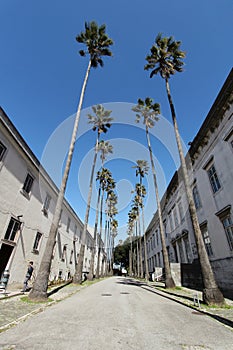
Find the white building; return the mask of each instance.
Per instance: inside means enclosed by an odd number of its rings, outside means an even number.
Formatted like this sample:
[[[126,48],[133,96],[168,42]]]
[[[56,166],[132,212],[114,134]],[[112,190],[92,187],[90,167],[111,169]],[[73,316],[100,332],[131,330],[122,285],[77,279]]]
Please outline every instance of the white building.
[[[188,165],[189,176],[198,217],[206,248],[218,284],[225,296],[233,297],[233,188],[233,69],[232,69],[199,131],[192,142],[186,158]],[[194,283],[198,284],[197,277],[201,278],[197,262],[198,257],[194,235],[188,209],[187,201],[181,173],[181,168],[174,175],[161,201],[163,219],[170,262],[181,263],[181,280],[184,285],[192,285],[192,278],[197,279]],[[156,267],[163,267],[162,249],[159,235],[158,214],[156,213],[149,226],[146,234],[149,268],[150,272]]]
[[[48,235],[56,203],[58,189],[2,109],[0,107],[0,277],[5,270],[9,270],[10,276],[8,285],[22,286],[27,268],[28,261],[34,261],[35,275],[40,263]],[[83,228],[83,224],[79,218],[66,200],[64,198],[60,223],[54,250],[54,255],[51,270],[50,279],[69,279],[74,273],[80,247],[80,239]],[[83,270],[88,271],[90,267],[91,253],[91,247],[93,247],[93,238],[88,231],[87,236]]]

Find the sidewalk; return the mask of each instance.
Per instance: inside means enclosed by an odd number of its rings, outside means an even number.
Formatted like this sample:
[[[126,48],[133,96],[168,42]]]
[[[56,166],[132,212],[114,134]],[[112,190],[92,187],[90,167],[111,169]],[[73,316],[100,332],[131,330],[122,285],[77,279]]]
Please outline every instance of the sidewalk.
[[[233,300],[225,299],[227,306],[223,308],[217,307],[209,307],[203,303],[202,298],[202,291],[193,290],[185,287],[178,287],[173,290],[169,289],[165,289],[164,283],[160,282],[148,282],[148,287],[158,294],[159,294],[174,300],[187,306],[194,309],[194,311],[206,314],[214,318],[224,324],[229,326],[233,328]]]
[[[7,295],[0,294],[0,332],[22,321],[30,315],[43,311],[47,307],[58,301],[66,298],[77,292],[81,289],[86,287],[88,285],[75,285],[71,284],[58,286],[54,287],[50,292],[49,301],[44,303],[32,303],[23,301],[20,299],[29,293],[23,293],[19,291],[7,291]],[[164,283],[158,282],[150,282],[146,283],[143,281],[137,285],[151,292],[161,295],[164,297],[171,299],[193,309],[192,311],[201,315],[204,313],[214,318],[224,324],[233,328],[233,300],[226,299],[226,302],[229,308],[212,308],[208,307],[202,303],[202,293],[199,291],[193,290],[183,287],[177,288],[173,290],[164,289]]]
[[[23,301],[20,299],[28,295],[28,293],[24,293],[19,290],[15,290],[9,291],[5,294],[0,294],[0,332],[5,330],[10,327],[18,323],[26,318],[30,315],[35,314],[42,311],[47,307],[55,303],[60,300],[64,299],[79,291],[80,289],[86,287],[83,285],[79,285],[67,284],[54,287],[49,292],[49,301],[45,302],[40,302],[34,303],[26,301]]]

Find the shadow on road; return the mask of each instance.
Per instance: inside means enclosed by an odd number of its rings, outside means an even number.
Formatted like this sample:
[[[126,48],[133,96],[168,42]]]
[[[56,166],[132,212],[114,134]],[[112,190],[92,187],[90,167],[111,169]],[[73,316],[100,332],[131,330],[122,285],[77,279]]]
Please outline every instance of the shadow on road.
[[[144,282],[135,280],[130,278],[125,277],[121,279],[116,282],[117,284],[132,285],[140,287],[143,286],[148,285]]]

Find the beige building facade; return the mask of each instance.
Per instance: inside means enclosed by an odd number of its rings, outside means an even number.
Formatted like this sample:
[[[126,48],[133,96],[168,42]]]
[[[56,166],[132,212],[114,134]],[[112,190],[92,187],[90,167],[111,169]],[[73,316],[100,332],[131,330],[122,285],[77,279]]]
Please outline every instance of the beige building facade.
[[[22,285],[29,261],[33,261],[35,274],[36,274],[40,263],[48,236],[56,203],[58,193],[58,189],[54,183],[3,110],[0,107],[0,277],[6,270],[10,274],[8,283],[8,287]],[[59,228],[55,245],[50,277],[50,281],[59,279],[66,280],[73,276],[81,244],[81,236],[83,228],[83,224],[68,202],[64,198]],[[89,272],[91,256],[91,249],[94,244],[92,234],[87,232],[86,245],[84,263],[83,270]]]

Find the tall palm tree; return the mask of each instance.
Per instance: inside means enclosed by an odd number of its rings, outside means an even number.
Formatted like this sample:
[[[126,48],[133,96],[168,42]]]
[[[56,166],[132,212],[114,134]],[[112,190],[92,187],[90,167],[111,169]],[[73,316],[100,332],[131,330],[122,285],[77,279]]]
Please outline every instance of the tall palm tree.
[[[134,249],[133,249],[135,246],[135,238],[132,238],[138,235],[137,234],[137,228],[138,212],[138,208],[135,207],[137,206],[132,205],[130,210],[128,213],[129,220],[128,221],[128,226],[130,227],[131,245],[131,271],[135,276],[136,274],[135,261],[134,256],[135,258]],[[146,262],[147,260],[147,255],[145,258]],[[135,235],[134,233],[135,231]]]
[[[143,234],[145,234],[144,212],[143,202],[142,201],[143,197],[145,197],[146,193],[146,189],[144,193],[143,194],[142,180],[144,177],[144,176],[148,174],[149,166],[148,167],[148,162],[144,160],[138,160],[136,161],[137,165],[132,167],[135,168],[136,168],[136,177],[139,176],[139,182],[140,180],[139,186],[136,186],[136,192],[138,196],[139,202],[139,206],[141,207],[143,220]],[[141,273],[143,274],[142,267],[142,260],[141,241],[141,235],[139,235],[140,256]],[[145,239],[144,241],[144,250],[145,248]],[[139,226],[140,224],[140,217],[139,219]],[[139,228],[139,233],[140,231],[140,226]],[[143,277],[142,274],[141,277]],[[139,193],[138,191],[139,189]]]
[[[180,137],[175,110],[170,90],[169,78],[177,72],[183,72],[183,63],[182,59],[185,57],[185,52],[180,50],[181,42],[179,41],[175,41],[172,36],[170,37],[163,37],[160,32],[155,39],[155,43],[150,50],[150,54],[146,58],[148,64],[144,65],[146,70],[151,70],[150,76],[151,78],[159,73],[160,75],[165,81],[166,90],[171,112],[175,135],[178,148],[186,193],[190,215],[195,236],[200,263],[202,272],[204,288],[203,291],[203,301],[207,304],[217,304],[221,305],[225,303],[224,297],[218,287],[206,250],[199,224],[188,176],[188,172]]]
[[[157,207],[158,212],[160,233],[162,248],[164,264],[165,274],[165,284],[166,288],[175,288],[175,283],[173,279],[171,274],[171,270],[166,245],[162,215],[158,189],[156,173],[153,158],[151,145],[150,140],[149,132],[149,128],[151,128],[155,125],[155,121],[158,121],[158,116],[160,113],[160,107],[158,103],[153,103],[153,100],[148,97],[144,101],[140,99],[138,100],[138,104],[131,109],[136,113],[136,118],[137,116],[136,122],[139,122],[142,117],[144,126],[145,125],[148,148],[150,156],[151,165],[153,176]],[[148,271],[145,272],[148,274]],[[145,242],[145,236],[144,239]]]
[[[94,265],[96,250],[97,229],[98,228],[99,208],[100,204],[101,192],[101,186],[100,184],[98,191],[97,201],[96,206],[96,213],[94,229],[94,236],[93,240],[94,244],[91,251],[91,255],[90,270],[88,275],[88,279],[92,280],[94,275]],[[101,166],[103,170],[104,162],[106,159],[107,154],[113,152],[113,148],[109,141],[105,141],[101,140],[99,143],[98,150],[100,153],[100,157],[102,161],[102,165]],[[98,176],[97,174],[97,179],[95,180],[98,180]]]
[[[133,273],[132,268],[132,241],[133,229],[133,225],[134,227],[133,221],[130,216],[130,211],[128,214],[127,232],[127,234],[128,234],[130,238],[130,242],[129,257],[129,274],[131,277]]]
[[[108,49],[113,43],[112,39],[110,39],[106,33],[106,28],[105,24],[98,26],[96,22],[93,21],[89,23],[85,23],[85,31],[80,33],[76,38],[77,42],[84,44],[86,46],[86,50],[80,50],[79,52],[81,56],[89,55],[89,60],[81,91],[70,144],[66,163],[61,185],[58,195],[54,214],[44,252],[33,287],[28,297],[33,300],[40,299],[47,299],[47,290],[50,271],[53,252],[54,247],[61,214],[62,206],[63,201],[72,160],[80,116],[85,92],[90,71],[92,67],[96,68],[99,66],[103,66],[102,56],[112,56],[112,52]]]
[[[113,188],[115,188],[115,182],[113,179],[114,182],[114,186],[110,186],[110,188],[107,187],[107,191],[106,208],[106,222],[105,226],[107,230],[106,235],[106,247],[108,263],[106,267],[107,270],[107,267],[110,274],[112,272],[111,259],[111,234],[112,222],[114,219],[115,215],[119,214],[118,213],[117,207],[116,207],[118,200],[117,196],[113,190]]]
[[[137,277],[141,276],[142,272],[143,274],[141,267],[143,266],[141,265],[140,264],[140,256],[142,256],[141,252],[139,250],[139,242],[140,232],[139,228],[140,224],[140,218],[139,201],[139,197],[136,195],[135,195],[131,205],[132,209],[131,209],[132,211],[135,215],[135,251],[136,249],[135,263],[136,269],[135,267],[136,275]],[[142,260],[141,258],[141,262],[142,264]]]
[[[118,233],[117,231],[118,225],[118,221],[115,219],[114,218],[111,222],[111,224],[110,228],[111,232],[110,237],[111,237],[110,256],[110,273],[112,276],[113,270],[114,257],[115,239]]]
[[[137,277],[143,277],[142,255],[140,240],[141,236],[140,229],[140,217],[139,202],[139,198],[136,194],[132,202],[132,210],[136,213],[135,220],[135,230],[136,248],[136,259],[137,273]]]
[[[95,168],[99,146],[99,139],[101,133],[106,133],[108,129],[111,125],[112,117],[110,117],[112,111],[103,109],[105,108],[101,105],[97,105],[92,107],[94,115],[88,114],[89,123],[93,124],[93,131],[97,131],[97,135],[96,142],[94,158],[92,166],[91,174],[90,179],[88,196],[85,216],[84,227],[81,238],[81,245],[79,255],[78,263],[76,266],[75,273],[73,279],[73,283],[82,283],[82,274],[86,242],[87,228],[89,216],[91,200],[94,175]]]
[[[96,277],[99,278],[100,270],[100,259],[101,249],[102,233],[103,213],[103,206],[104,194],[106,190],[110,187],[112,188],[115,186],[115,182],[113,181],[111,172],[106,168],[102,168],[101,171],[98,171],[96,180],[99,180],[99,187],[101,191],[100,210],[100,227],[99,234],[98,251],[97,264],[97,268]]]
[[[141,276],[139,277],[143,277],[142,260],[141,238],[140,219],[140,208],[142,212],[142,221],[143,233],[145,233],[144,211],[144,207],[143,200],[145,198],[146,194],[146,190],[145,186],[139,183],[140,184],[136,184],[135,189],[136,194],[134,199],[138,207],[139,215],[138,221],[139,227],[139,256],[140,262]],[[144,244],[144,248],[145,250],[145,246]]]
[[[118,212],[116,207],[117,201],[117,197],[113,190],[114,190],[116,186],[116,181],[112,178],[110,178],[106,185],[105,189],[106,193],[105,208],[105,222],[104,239],[104,243],[105,251],[107,252],[106,256],[105,275],[107,275],[108,271],[108,257],[110,230],[110,219],[114,217]]]

